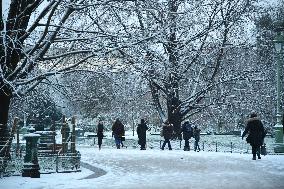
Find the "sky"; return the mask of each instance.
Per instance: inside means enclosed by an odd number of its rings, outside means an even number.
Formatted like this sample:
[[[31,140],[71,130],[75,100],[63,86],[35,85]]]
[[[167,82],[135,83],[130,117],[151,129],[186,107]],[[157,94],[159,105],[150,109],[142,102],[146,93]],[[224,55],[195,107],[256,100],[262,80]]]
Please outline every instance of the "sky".
[[[8,13],[8,9],[11,2],[11,0],[2,0],[2,15],[6,20]]]
[[[208,189],[220,188],[240,189],[284,189],[284,155],[272,155],[262,156],[261,160],[252,161],[252,154],[208,152],[200,152],[176,150],[169,151],[167,148],[163,151],[158,149],[148,149],[142,152],[138,149],[128,148],[119,149],[103,146],[102,151],[95,146],[82,145],[77,147],[82,155],[82,161],[88,169],[84,168],[78,173],[65,173],[41,174],[41,178],[31,178],[16,176],[0,178],[0,189],[14,189],[18,188],[25,189],[121,189],[138,189],[142,188],[157,189],[188,189],[193,188]],[[97,168],[92,170],[103,170],[104,172],[97,177],[90,169]]]

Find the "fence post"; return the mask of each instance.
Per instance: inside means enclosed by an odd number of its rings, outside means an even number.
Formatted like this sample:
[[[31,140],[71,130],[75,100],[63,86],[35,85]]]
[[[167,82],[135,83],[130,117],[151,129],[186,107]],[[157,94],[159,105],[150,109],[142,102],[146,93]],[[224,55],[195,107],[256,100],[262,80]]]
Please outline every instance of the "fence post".
[[[231,154],[233,150],[233,143],[231,141]]]
[[[53,134],[52,141],[53,139],[53,148],[52,151],[53,149],[53,154],[57,153],[56,152],[56,130],[55,126],[56,128],[55,124],[55,120],[53,118],[53,124],[52,122],[51,130]]]
[[[64,149],[66,149],[66,145],[65,144],[67,139],[66,134],[66,126],[65,119],[65,115],[63,115],[62,120],[62,126],[61,130],[62,138],[62,153],[64,154],[66,150]]]
[[[203,141],[202,146],[203,152],[204,150],[204,143]]]
[[[216,141],[216,152],[218,152],[218,143]]]
[[[56,160],[56,173],[58,173],[58,155],[57,153]]]
[[[182,140],[180,140],[180,149],[182,145]]]

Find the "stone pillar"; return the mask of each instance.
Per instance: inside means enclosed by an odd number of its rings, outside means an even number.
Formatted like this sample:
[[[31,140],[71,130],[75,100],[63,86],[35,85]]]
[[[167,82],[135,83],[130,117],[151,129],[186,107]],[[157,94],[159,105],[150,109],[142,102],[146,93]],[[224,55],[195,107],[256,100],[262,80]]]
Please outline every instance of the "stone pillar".
[[[22,177],[40,178],[39,166],[38,161],[38,156],[37,152],[38,152],[37,146],[37,142],[40,137],[40,135],[38,134],[31,133],[29,134],[24,135],[24,139],[26,140],[26,154],[24,158],[24,167],[22,170]]]
[[[71,120],[72,125],[72,129],[71,144],[71,153],[75,154],[76,150],[75,143],[75,136],[76,138],[75,131],[75,117],[72,117],[72,122]]]
[[[61,129],[62,139],[62,151],[63,155],[65,153],[67,153],[68,149],[68,140],[70,132],[70,129],[68,125],[65,120],[65,116],[63,116],[63,124]]]
[[[277,123],[274,127],[275,138],[274,151],[276,153],[284,153],[284,149],[283,136],[283,125],[282,125],[279,123]]]

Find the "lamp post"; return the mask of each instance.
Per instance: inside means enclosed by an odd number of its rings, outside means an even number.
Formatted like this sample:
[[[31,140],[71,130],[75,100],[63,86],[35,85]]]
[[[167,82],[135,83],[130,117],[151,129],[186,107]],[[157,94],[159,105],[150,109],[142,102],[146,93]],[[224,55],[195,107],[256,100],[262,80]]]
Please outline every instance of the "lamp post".
[[[277,56],[277,68],[276,73],[277,79],[276,77],[277,83],[277,97],[276,95],[277,101],[276,114],[277,122],[275,126],[274,125],[275,137],[275,141],[274,152],[277,153],[284,153],[283,134],[283,127],[281,123],[281,107],[280,103],[281,95],[281,84],[282,64],[281,66],[283,53],[284,43],[284,37],[282,36],[280,30],[273,41],[274,43]]]

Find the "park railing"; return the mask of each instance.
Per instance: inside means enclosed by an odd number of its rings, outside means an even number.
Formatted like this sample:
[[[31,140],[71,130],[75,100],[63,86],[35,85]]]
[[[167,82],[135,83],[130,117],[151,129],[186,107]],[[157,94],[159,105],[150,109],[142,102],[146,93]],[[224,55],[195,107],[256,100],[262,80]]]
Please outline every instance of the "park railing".
[[[233,138],[233,141],[227,140],[219,140],[216,137],[212,140],[208,140],[208,137],[200,140],[199,145],[201,151],[212,152],[236,153],[251,153],[251,146],[239,137]],[[148,137],[147,140],[146,147],[152,149],[160,149],[164,141],[162,137],[158,137],[152,138]],[[96,137],[79,137],[77,141],[78,145],[90,145],[92,146],[97,145]],[[141,148],[138,144],[138,138],[136,139],[132,137],[127,139],[127,136],[123,143],[126,148]],[[184,140],[171,140],[171,145],[174,150],[183,150],[184,146]],[[103,139],[103,147],[111,147],[116,148],[115,141],[114,143],[114,138],[107,137]],[[274,154],[273,145],[273,138],[269,138],[266,144],[267,154]],[[189,143],[190,147],[190,151],[194,149],[194,139],[190,139]],[[166,147],[167,149],[167,144]]]
[[[23,135],[25,139],[37,136],[41,139],[39,141],[35,140],[31,140],[30,142],[20,143],[19,140],[19,129],[15,126],[17,126],[17,120],[15,119],[11,134],[7,141],[0,149],[0,153],[5,155],[0,155],[0,177],[14,175],[21,175],[24,170],[31,170],[24,166],[28,164],[29,166],[30,162],[25,162],[28,158],[23,158],[26,156],[32,161],[37,161],[36,164],[39,168],[41,174],[45,173],[62,172],[75,172],[80,171],[80,161],[81,157],[80,152],[76,150],[75,141],[75,119],[73,116],[72,121],[72,131],[67,129],[67,123],[63,122],[63,128],[61,132],[64,137],[62,137],[62,144],[57,144],[55,139],[56,133],[54,124],[50,130],[40,130],[34,131],[33,128],[33,133]],[[15,131],[17,131],[16,136],[17,142],[13,143]],[[34,142],[33,145],[30,143]]]
[[[40,173],[42,174],[53,173],[57,173],[76,172],[81,171],[80,168],[80,162],[81,156],[78,150],[75,154],[71,153],[67,153],[63,154],[59,153],[46,155],[47,156],[38,156],[38,162],[40,169]],[[10,156],[9,160],[6,160],[6,163],[5,168],[3,165],[3,169],[0,173],[0,177],[7,176],[20,176],[24,167],[24,157],[26,153],[25,150],[25,146],[24,144],[20,146],[20,153],[16,152],[15,148],[12,147],[10,152]]]

